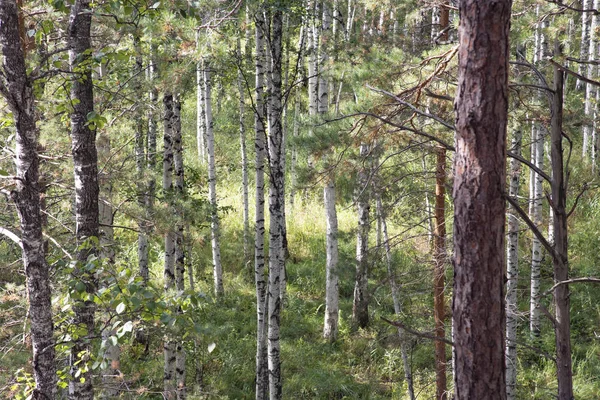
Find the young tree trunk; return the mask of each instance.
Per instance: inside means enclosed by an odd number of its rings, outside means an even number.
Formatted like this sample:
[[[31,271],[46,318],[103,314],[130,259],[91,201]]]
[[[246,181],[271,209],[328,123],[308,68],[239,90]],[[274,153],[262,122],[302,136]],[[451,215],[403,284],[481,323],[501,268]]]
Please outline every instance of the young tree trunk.
[[[506,396],[507,400],[516,400],[517,364],[517,347],[516,343],[518,322],[518,304],[517,300],[518,274],[518,250],[519,228],[519,220],[513,209],[509,205],[507,220],[508,218],[507,248],[506,246],[507,262],[506,322],[506,345],[505,349],[506,365]],[[519,161],[515,159],[511,159],[510,165],[509,186],[509,196],[514,199],[517,199],[520,180],[521,171]],[[511,149],[514,154],[521,155],[522,132],[516,129],[513,134]]]
[[[534,235],[532,239],[531,273],[530,288],[530,332],[533,337],[538,337],[540,334],[540,319],[541,313],[538,306],[540,298],[540,288],[542,253],[542,245],[539,239]],[[537,226],[541,226],[542,222],[543,192],[543,178],[532,170],[529,174],[533,174],[533,191],[530,195],[531,209],[530,218]],[[535,166],[541,170],[543,169],[544,157],[544,142],[545,136],[540,125],[534,123],[532,127],[532,152]]]
[[[554,280],[555,284],[569,279],[567,214],[566,207],[566,196],[567,190],[564,169],[564,163],[562,143],[563,93],[564,75],[562,71],[554,66],[554,88],[552,106],[551,135],[551,149],[553,180],[552,185],[552,201],[554,213],[554,255],[553,260]],[[556,356],[558,386],[558,400],[574,400],[573,393],[572,364],[571,355],[570,326],[570,311],[569,288],[567,284],[557,286],[554,290],[554,299],[556,312],[555,321]],[[555,56],[560,56],[560,44],[557,40],[555,47]],[[595,0],[593,4],[597,5],[599,1]]]
[[[583,12],[581,15],[581,27],[580,57],[579,55],[580,60],[585,60],[588,58],[589,46],[591,42],[590,37],[591,31],[590,27],[590,23],[592,19],[589,13]],[[579,91],[583,91],[586,87],[586,83],[578,78],[576,84],[576,89]],[[593,0],[582,0],[581,3],[583,9],[590,9],[592,6]],[[586,71],[586,64],[580,63],[578,67],[578,71],[579,75],[585,75]]]
[[[445,302],[444,298],[445,278],[445,269],[447,260],[446,247],[445,204],[446,160],[446,149],[442,147],[437,149],[436,180],[435,213],[434,250],[434,308],[435,330],[436,338],[445,339]],[[441,340],[436,340],[435,345],[436,373],[436,400],[447,400],[446,367],[446,352],[445,343]]]
[[[77,259],[78,263],[73,273],[75,278],[83,282],[86,287],[86,293],[92,294],[96,292],[97,283],[93,272],[85,268],[89,256],[98,256],[98,249],[95,243],[99,236],[99,216],[98,203],[99,193],[96,139],[96,132],[92,124],[88,124],[88,116],[93,115],[94,109],[93,84],[91,70],[91,32],[92,13],[90,0],[77,0],[71,7],[68,31],[68,44],[71,70],[74,74],[71,91],[73,103],[73,111],[71,115],[71,134],[75,184],[76,237],[79,248]],[[94,302],[89,299],[75,303],[75,325],[85,326],[87,337],[76,338],[71,351],[71,373],[74,377],[79,369],[84,369],[80,375],[69,382],[69,398],[79,400],[92,399],[94,395],[91,370],[86,368],[83,360],[90,357],[92,349],[90,340],[94,333],[95,322],[94,317],[96,307]]]
[[[358,327],[363,328],[367,326],[369,322],[368,303],[368,241],[370,226],[370,219],[369,215],[370,209],[369,182],[369,170],[366,164],[369,153],[369,146],[365,143],[360,144],[360,153],[362,164],[358,176],[358,182],[357,192],[359,193],[357,198],[358,218],[357,240],[356,253],[356,271],[353,304],[352,320],[354,325]]]
[[[51,299],[51,290],[48,266],[45,258],[40,197],[39,180],[38,130],[36,124],[35,101],[32,83],[27,75],[25,55],[19,35],[18,10],[14,0],[1,0],[0,6],[0,48],[3,56],[2,75],[0,79],[0,93],[4,98],[12,113],[16,130],[16,176],[15,187],[10,196],[15,204],[20,219],[22,256],[26,279],[33,356],[32,363],[35,386],[32,399],[54,400],[57,390],[57,382]]]
[[[249,214],[248,178],[248,162],[246,146],[245,110],[245,99],[244,78],[242,70],[244,59],[242,56],[241,41],[238,36],[237,45],[237,53],[239,65],[237,81],[239,94],[239,121],[240,143],[241,162],[242,172],[242,191],[243,213],[243,241],[244,265],[249,262],[250,256],[250,237]]]
[[[283,241],[285,231],[284,208],[285,204],[284,191],[285,172],[283,168],[282,111],[281,73],[282,65],[282,13],[281,9],[275,9],[272,14],[270,44],[269,48],[271,62],[269,78],[270,82],[269,86],[272,90],[269,97],[271,115],[269,121],[269,141],[268,145],[270,174],[269,207],[270,221],[269,252],[268,321],[268,361],[269,383],[269,399],[278,400],[282,398],[282,388],[280,350],[280,316],[281,300],[280,296],[281,284],[281,275],[285,265],[285,259]]]
[[[206,164],[206,146],[205,142],[206,136],[206,124],[205,107],[204,103],[205,99],[204,76],[203,67],[203,61],[198,61],[196,64],[196,88],[197,116],[196,125],[197,147],[197,152],[201,163]],[[199,49],[199,37],[200,31],[196,30],[196,48]]]
[[[174,102],[172,93],[165,93],[163,98],[164,114],[163,170],[163,191],[170,207],[172,207],[173,187],[173,139]],[[163,345],[164,363],[164,373],[163,377],[164,391],[164,396],[167,400],[176,398],[175,379],[175,365],[176,359],[175,348],[175,344],[170,337],[165,336]],[[165,235],[164,278],[164,288],[165,294],[169,295],[173,288],[175,280],[175,233],[170,229]]]
[[[504,270],[505,171],[508,88],[509,33],[511,1],[481,2],[474,0],[459,0],[460,36],[458,86],[455,106],[457,127],[454,190],[454,279],[453,314],[456,360],[455,396],[457,400],[493,398],[502,400],[506,398],[504,356],[505,313],[503,288]]]
[[[381,213],[378,217],[381,219],[383,240],[386,258],[386,265],[389,278],[394,309],[396,316],[400,316],[402,312],[400,300],[398,291],[399,289],[395,278],[395,274],[392,265],[392,256],[387,227],[386,216],[381,203],[381,198],[377,197],[378,208]],[[398,334],[401,344],[401,355],[407,387],[407,393],[410,400],[415,400],[412,375],[408,354],[407,343],[404,332],[401,328],[398,328]]]
[[[220,223],[218,213],[218,208],[216,188],[216,180],[215,147],[213,125],[212,105],[211,94],[212,90],[210,74],[210,64],[206,62],[204,70],[205,102],[206,124],[206,137],[207,145],[208,167],[209,198],[211,210],[211,236],[213,263],[214,291],[217,297],[224,294],[223,279],[220,250]]]
[[[332,342],[336,340],[338,331],[339,307],[339,290],[337,265],[338,263],[338,224],[336,208],[336,198],[335,185],[332,177],[324,189],[324,201],[325,205],[327,229],[326,240],[326,302],[324,328],[323,334],[324,338]]]
[[[257,302],[257,342],[256,365],[256,400],[263,400],[267,398],[268,390],[267,336],[267,304],[266,300],[267,288],[265,277],[265,265],[264,242],[265,229],[264,210],[265,206],[264,181],[265,151],[266,143],[264,87],[265,47],[265,40],[266,26],[262,9],[259,9],[255,16],[256,31],[255,36],[256,51],[255,70],[255,90],[256,94],[255,125],[255,166],[256,174],[255,185],[256,193],[255,216],[255,278]]]
[[[173,103],[173,155],[174,175],[175,179],[174,186],[174,194],[178,199],[174,199],[176,219],[175,246],[175,284],[178,293],[182,293],[185,289],[185,249],[184,226],[184,219],[183,210],[181,204],[184,194],[184,174],[183,153],[181,123],[181,102],[178,96],[174,96]],[[185,362],[186,356],[182,341],[178,341],[176,345],[175,376],[176,384],[176,396],[178,400],[182,400],[186,398],[186,390],[185,381],[186,373]],[[182,312],[178,309],[178,313]]]
[[[595,101],[597,89],[595,85],[586,82],[585,86],[586,88],[584,106],[584,111],[586,120],[583,126],[583,135],[582,156],[585,161],[589,161],[595,144],[592,140],[594,133],[594,123],[596,111],[596,106]],[[598,52],[597,48],[599,43],[597,31],[599,25],[600,19],[598,15],[594,14],[591,18],[591,26],[589,36],[589,40],[587,56],[587,60],[591,61],[596,59]],[[587,77],[591,79],[595,78],[595,73],[598,67],[593,63],[587,64]],[[597,9],[600,5],[600,0],[593,0],[593,6]]]

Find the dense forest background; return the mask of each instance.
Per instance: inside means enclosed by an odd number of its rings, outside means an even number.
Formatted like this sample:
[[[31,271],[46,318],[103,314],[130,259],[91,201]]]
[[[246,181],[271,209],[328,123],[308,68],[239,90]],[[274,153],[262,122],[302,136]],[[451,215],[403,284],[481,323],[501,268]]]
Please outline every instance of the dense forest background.
[[[4,61],[0,76],[0,320],[0,398],[195,398],[452,399],[453,196],[459,11],[454,1],[372,0],[28,1],[0,0],[0,42]],[[600,392],[600,293],[598,289],[600,206],[598,199],[600,8],[598,0],[569,1],[514,0],[510,18],[506,244],[505,289],[506,387],[508,399],[550,399],[563,394],[565,370],[556,369],[568,354],[575,399],[594,399]],[[566,354],[556,338],[571,338]],[[566,223],[554,223],[560,209]],[[563,149],[554,153],[557,136]]]

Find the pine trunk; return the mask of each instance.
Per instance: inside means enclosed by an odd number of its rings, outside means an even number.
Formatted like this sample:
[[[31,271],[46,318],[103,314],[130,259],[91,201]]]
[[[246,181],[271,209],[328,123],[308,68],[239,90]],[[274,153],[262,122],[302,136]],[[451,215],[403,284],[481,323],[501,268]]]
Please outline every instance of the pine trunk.
[[[552,199],[554,214],[554,255],[553,260],[554,280],[555,284],[569,279],[567,214],[566,207],[566,197],[567,191],[564,167],[564,161],[562,144],[563,136],[562,130],[563,110],[563,95],[564,73],[555,66],[554,71],[554,88],[552,106],[551,137],[551,149],[553,180],[552,185]],[[571,353],[570,328],[570,311],[569,288],[567,284],[557,286],[554,290],[554,300],[556,312],[555,321],[556,358],[558,385],[558,400],[573,400],[573,377]],[[555,56],[560,56],[560,45],[557,41],[555,45]],[[598,1],[594,0],[594,5],[598,6]]]
[[[445,339],[445,302],[444,298],[445,278],[445,269],[447,260],[446,247],[445,204],[446,160],[446,153],[445,148],[438,148],[437,153],[436,177],[435,216],[434,247],[434,306],[435,334],[437,338]],[[436,385],[436,400],[447,400],[446,365],[446,348],[445,343],[441,340],[436,340],[435,345]]]
[[[98,256],[98,249],[94,242],[99,236],[99,212],[98,207],[99,191],[96,140],[96,132],[92,124],[88,124],[88,116],[93,115],[94,109],[93,84],[91,70],[91,33],[92,12],[89,0],[77,0],[71,8],[68,32],[68,44],[71,70],[74,74],[71,91],[71,97],[74,101],[71,117],[71,134],[75,184],[75,207],[77,244],[80,249],[77,255],[78,264],[73,273],[74,278],[84,283],[88,294],[96,293],[97,282],[93,272],[86,268],[87,261],[90,256]],[[79,400],[92,399],[94,395],[91,370],[85,367],[85,359],[91,357],[92,350],[90,340],[94,335],[95,322],[94,317],[96,307],[94,302],[89,299],[75,303],[75,325],[84,326],[87,332],[85,336],[75,339],[71,352],[71,374],[78,377],[69,382],[69,398]],[[76,373],[81,370],[81,374]]]
[[[15,204],[20,219],[22,256],[25,273],[31,326],[31,341],[33,352],[32,364],[35,387],[32,395],[33,399],[54,400],[57,390],[57,382],[51,299],[51,290],[48,266],[45,257],[41,210],[39,178],[38,131],[36,124],[35,101],[32,83],[27,75],[24,50],[19,35],[18,12],[15,0],[1,0],[0,5],[0,46],[3,57],[2,75],[7,85],[0,83],[0,92],[11,110],[16,130],[16,176],[15,187],[10,196]]]
[[[461,17],[459,29],[460,38],[458,80],[458,88],[455,106],[457,127],[454,190],[454,283],[453,314],[456,361],[455,394],[457,400],[493,398],[506,399],[504,354],[505,316],[503,285],[505,264],[504,245],[505,201],[504,197],[508,92],[509,29],[510,25],[511,1],[481,2],[474,0],[459,0],[459,10]]]

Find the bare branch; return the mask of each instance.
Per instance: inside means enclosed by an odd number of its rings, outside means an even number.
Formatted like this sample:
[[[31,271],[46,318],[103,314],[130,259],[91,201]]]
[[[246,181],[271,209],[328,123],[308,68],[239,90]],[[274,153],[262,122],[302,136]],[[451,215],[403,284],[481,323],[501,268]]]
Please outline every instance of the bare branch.
[[[560,64],[559,64],[552,59],[549,59],[549,62],[556,67],[564,72],[573,76],[584,82],[600,87],[600,82],[593,80],[583,76],[572,70]]]
[[[431,340],[440,341],[452,346],[454,346],[454,342],[450,341],[450,340],[425,333],[413,330],[407,327],[402,323],[398,321],[391,321],[383,317],[380,317],[381,319],[389,324],[402,329],[407,332],[416,336]]]
[[[0,234],[10,239],[22,248],[23,248],[22,242],[20,237],[11,231],[5,228],[1,227],[0,228]]]

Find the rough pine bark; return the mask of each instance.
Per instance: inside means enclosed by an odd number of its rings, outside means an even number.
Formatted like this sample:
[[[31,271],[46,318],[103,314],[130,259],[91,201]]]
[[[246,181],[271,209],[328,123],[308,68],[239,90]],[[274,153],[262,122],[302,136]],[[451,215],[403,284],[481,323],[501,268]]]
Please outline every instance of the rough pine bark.
[[[445,278],[445,269],[447,260],[446,247],[445,202],[446,164],[446,153],[445,148],[437,148],[435,208],[434,253],[434,306],[435,336],[441,339],[445,339],[445,302],[444,298]],[[436,400],[447,400],[446,359],[446,348],[445,343],[441,340],[436,340],[435,345],[436,385]]]
[[[552,106],[551,135],[551,153],[553,178],[552,187],[552,201],[554,213],[554,248],[553,267],[555,284],[569,279],[568,245],[568,233],[566,203],[567,188],[564,167],[564,160],[562,144],[563,98],[564,74],[559,68],[554,67],[554,88]],[[556,357],[558,385],[558,400],[573,400],[573,377],[571,353],[570,326],[570,310],[569,287],[566,283],[558,286],[554,289],[555,317],[555,325]],[[557,41],[555,45],[555,56],[560,57],[560,45]],[[593,2],[597,6],[597,0]]]
[[[98,207],[99,191],[96,140],[96,132],[92,124],[88,124],[88,116],[93,115],[94,109],[93,84],[91,70],[91,31],[92,15],[91,2],[87,0],[77,0],[71,7],[68,30],[68,42],[70,65],[73,76],[71,91],[73,110],[71,117],[71,135],[75,185],[76,238],[79,249],[77,256],[77,264],[73,272],[74,278],[84,283],[86,293],[92,294],[96,293],[97,283],[93,272],[85,268],[88,258],[98,256],[98,248],[96,242],[99,236],[99,211]],[[75,339],[71,352],[71,373],[73,378],[69,383],[69,398],[79,400],[92,399],[94,395],[91,370],[83,371],[80,375],[76,373],[85,366],[83,360],[90,358],[92,350],[89,338],[94,335],[94,317],[96,306],[92,300],[80,300],[74,305],[75,325],[84,326],[87,332],[85,336]]]
[[[454,189],[454,285],[453,308],[454,338],[456,357],[455,395],[457,400],[493,398],[506,399],[504,353],[505,318],[504,299],[504,234],[505,202],[504,198],[508,91],[509,30],[510,24],[511,0],[488,1],[459,0],[459,10],[461,16],[459,30],[460,39],[458,83],[455,106],[457,126]]]
[[[356,253],[356,268],[352,318],[353,324],[357,327],[363,328],[367,326],[369,322],[368,303],[368,241],[370,226],[370,215],[369,177],[369,172],[366,164],[369,151],[369,146],[363,142],[360,146],[360,154],[363,165],[360,168],[358,176],[358,195],[356,200],[358,211],[358,223]]]
[[[18,10],[14,0],[1,0],[0,8],[0,46],[3,57],[2,73],[0,80],[0,93],[4,98],[13,114],[16,131],[16,177],[15,186],[11,193],[11,197],[16,206],[20,221],[22,256],[26,279],[33,357],[32,364],[35,387],[31,397],[35,400],[52,400],[56,397],[57,383],[51,300],[51,288],[48,267],[45,258],[40,197],[39,178],[38,131],[34,103],[34,95],[32,83],[27,74],[25,55],[19,35]]]
[[[269,135],[268,142],[270,182],[269,195],[269,210],[270,220],[269,243],[269,274],[268,297],[268,362],[269,384],[269,399],[278,400],[282,398],[282,383],[280,354],[281,286],[281,279],[285,264],[285,258],[283,241],[285,232],[284,220],[285,194],[284,190],[285,174],[283,161],[282,98],[282,81],[281,77],[282,63],[282,33],[283,29],[282,13],[281,9],[274,9],[272,13],[270,42],[268,47],[271,62],[269,78],[271,91],[269,95],[270,111]]]
[[[507,400],[515,400],[517,392],[516,390],[517,374],[517,345],[516,345],[518,321],[518,305],[517,298],[518,276],[518,250],[519,228],[519,220],[511,206],[507,214],[508,223],[507,242],[506,250],[507,258],[506,320],[506,346],[505,350],[506,364],[506,386]],[[521,169],[519,160],[511,159],[510,165],[509,182],[509,196],[514,199],[517,199],[520,182]],[[520,155],[522,143],[522,131],[516,130],[513,134],[511,149],[514,154]]]
[[[255,113],[255,169],[256,173],[255,184],[256,195],[255,212],[255,279],[257,302],[257,341],[256,364],[256,400],[263,400],[267,398],[268,390],[267,335],[267,286],[265,278],[265,256],[264,252],[265,218],[265,195],[264,191],[265,179],[264,174],[266,150],[265,107],[265,95],[264,91],[265,81],[265,39],[266,27],[263,10],[259,9],[255,16],[255,43],[256,47],[255,64],[255,102],[256,106]]]

